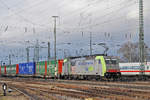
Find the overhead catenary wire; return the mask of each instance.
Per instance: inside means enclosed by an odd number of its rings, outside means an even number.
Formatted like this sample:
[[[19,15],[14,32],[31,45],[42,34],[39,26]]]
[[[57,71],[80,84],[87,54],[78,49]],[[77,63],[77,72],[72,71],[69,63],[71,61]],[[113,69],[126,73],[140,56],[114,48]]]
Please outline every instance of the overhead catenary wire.
[[[3,0],[0,0],[1,3],[9,10],[20,18],[24,21],[36,26],[39,26],[44,27],[44,26],[33,22],[30,20],[24,17],[23,16],[16,13],[15,12],[15,11],[8,6]]]
[[[46,11],[46,10],[47,9],[43,10],[43,12]],[[50,15],[46,14],[44,15],[48,16]],[[42,22],[42,20],[44,19],[40,18]],[[47,26],[45,25],[44,25],[42,26]]]
[[[134,4],[136,3],[134,3],[126,6],[124,6],[114,11],[108,13],[104,15],[97,17],[98,18],[102,18],[107,16],[115,12],[118,13],[118,11],[122,10],[120,9],[127,7],[125,8],[130,7]],[[98,23],[93,25],[85,26],[85,27],[89,27],[90,26],[91,27],[99,25],[103,25],[101,24],[109,22],[113,19],[110,18],[108,20],[101,22],[103,23]],[[120,17],[118,17],[120,18],[124,16],[124,15]],[[114,19],[118,19],[118,18],[114,18]],[[82,27],[84,28],[84,26]],[[96,19],[96,18],[95,17],[95,19]]]
[[[103,11],[110,10],[115,7],[118,6],[118,5],[121,6],[121,5],[125,5],[126,3],[128,3],[134,0],[129,0],[129,2],[126,2],[126,1],[120,3],[110,7],[107,7],[107,8],[103,9]],[[82,9],[80,9],[77,12],[73,12],[73,15],[77,13],[77,14],[79,13],[80,14],[80,13],[84,13],[85,11],[88,11],[91,7],[88,6],[87,7],[84,7]],[[97,5],[104,1],[99,1],[100,3],[96,3]],[[72,14],[69,13],[67,16],[69,16],[72,15]],[[95,8],[99,6],[92,6],[92,7],[95,7]],[[94,12],[92,11],[93,13],[99,10],[94,11]],[[66,18],[68,20],[68,18]],[[104,0],[105,1],[105,0]],[[91,4],[92,5],[92,4]],[[83,10],[83,11],[82,11]],[[71,18],[71,17],[70,18]]]
[[[128,5],[124,6],[121,8],[125,7],[128,7]],[[108,14],[104,16],[101,17],[104,17],[108,15]],[[120,8],[118,10],[122,10]],[[114,11],[112,12],[116,12],[116,10]],[[135,2],[132,3],[135,4]],[[113,13],[108,13],[111,14]],[[100,18],[99,16],[98,18]],[[132,6],[132,5],[131,4],[131,6]],[[89,26],[88,25],[88,27],[89,27]]]
[[[92,24],[91,24],[87,22],[86,26],[84,23],[82,25],[79,25],[83,27],[82,33],[83,31],[85,37],[85,34],[86,36],[89,27],[91,26],[94,28],[90,30],[93,32],[99,31],[98,32],[100,33],[102,31],[106,31],[107,33],[107,29],[110,29],[108,28],[110,23],[121,21],[121,22],[125,19],[121,18],[124,16],[117,16],[119,15],[113,16],[113,14],[117,14],[118,12],[119,11],[120,13],[122,10],[122,9],[119,10],[117,11],[116,9],[124,6],[124,9],[123,10],[127,8],[128,8],[128,5],[121,3],[123,4],[119,3],[117,5],[116,3],[117,8],[113,10],[113,9],[110,8],[112,7],[109,3],[109,7],[107,7],[105,8],[110,10],[106,10],[106,13],[110,13],[110,15],[105,15],[108,17],[110,17],[110,19],[104,19],[103,21],[99,20],[101,21],[92,22]],[[81,32],[80,29],[81,31],[80,27],[76,27],[75,25],[71,24],[70,26],[72,27],[66,26],[63,27],[63,24],[61,29],[60,27],[60,33],[62,32],[64,33],[63,31],[67,31],[71,33],[66,33],[67,34],[75,35],[77,32]],[[128,25],[128,26],[130,28],[125,28],[122,27],[122,28],[118,30],[116,28],[116,32],[119,34],[128,34],[132,32],[129,32],[133,30],[136,31],[137,27],[136,23],[135,25],[135,29],[134,27],[130,29],[131,28],[129,26],[132,26],[132,24],[128,23],[122,23],[122,25],[124,24]],[[94,16],[91,17],[96,20],[103,18],[99,15],[97,16],[92,17]],[[42,18],[41,17],[41,21],[40,19],[35,22],[38,23],[39,23],[43,21],[44,20],[46,19]],[[49,11],[44,11],[47,7],[41,10],[42,11],[46,14]],[[80,11],[76,11],[78,12],[72,12],[73,13],[76,15],[77,13],[77,16],[79,12],[80,15]],[[111,34],[112,29],[109,30],[111,36],[113,35],[113,31]],[[94,6],[88,7],[87,5],[86,9],[89,9]],[[88,19],[87,21],[89,20],[89,16],[83,16]],[[63,36],[65,35],[61,34],[59,36],[63,38],[64,38]],[[27,33],[30,27],[27,26]],[[10,29],[8,24],[8,27],[7,32]],[[113,13],[109,12],[110,11],[112,10],[113,11],[114,11]],[[104,29],[101,28],[103,27],[99,27],[102,26],[106,28]],[[70,21],[67,18],[68,17],[64,17],[67,19],[66,20]],[[5,27],[3,30],[4,32],[4,30],[7,26],[6,24]],[[73,19],[72,15],[71,17],[70,15],[69,17]],[[122,31],[122,33],[118,33],[120,32],[121,29]],[[134,1],[132,1],[133,3],[133,7],[134,5]],[[90,11],[93,12],[98,12],[96,11]],[[80,19],[83,21],[84,22],[84,19]],[[48,25],[45,24],[46,28]],[[114,3],[114,8],[115,6],[115,5]],[[130,8],[132,6],[131,4]],[[47,23],[49,23],[48,20]],[[32,26],[31,29],[33,29]],[[70,13],[65,13],[68,14]],[[128,20],[127,18],[126,21]],[[24,28],[23,31],[24,33]],[[49,16],[48,14],[47,16]],[[122,5],[119,5],[120,4]],[[10,10],[10,7],[9,8]],[[32,9],[31,10],[32,12]],[[84,10],[83,11],[84,13]],[[112,17],[114,18],[111,18]],[[37,30],[36,31],[37,33]]]
[[[33,4],[28,7],[23,8],[25,9],[19,9],[18,11],[14,11],[14,12],[13,14],[10,14],[10,15],[3,17],[5,18],[12,17],[10,16],[14,15],[15,12],[16,15],[17,14],[24,12],[29,9],[33,9],[34,7],[38,7],[36,6],[43,4],[41,3],[45,3],[43,0],[42,1],[34,3],[31,3]],[[16,4],[16,5],[20,5],[18,4],[20,3]],[[6,6],[4,3],[3,4]],[[38,0],[36,0],[36,1],[37,1]]]

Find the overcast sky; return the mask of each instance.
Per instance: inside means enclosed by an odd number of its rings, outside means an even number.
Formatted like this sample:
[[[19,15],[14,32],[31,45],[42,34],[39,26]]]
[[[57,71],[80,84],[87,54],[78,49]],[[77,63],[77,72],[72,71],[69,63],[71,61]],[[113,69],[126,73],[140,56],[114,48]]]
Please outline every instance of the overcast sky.
[[[57,48],[62,50],[57,52],[62,58],[64,49],[70,49],[66,51],[71,53],[69,54],[75,55],[76,51],[80,52],[82,48],[84,54],[89,54],[89,40],[90,32],[92,33],[92,37],[93,43],[98,43],[105,42],[110,48],[108,52],[111,55],[117,55],[117,51],[118,47],[117,46],[129,41],[138,42],[138,7],[139,3],[138,0],[0,0],[0,40],[1,56],[6,56],[10,53],[15,54],[19,51],[23,53],[17,55],[23,55],[25,61],[25,46],[29,45],[29,43],[25,43],[25,41],[29,41],[34,44],[37,39],[41,42],[46,42],[50,40],[51,44],[52,52],[53,57],[53,28],[54,20],[51,16],[60,16],[57,20],[57,44],[58,44]],[[150,46],[149,42],[150,42],[149,38],[150,36],[149,32],[150,30],[149,25],[150,17],[150,0],[144,0],[144,10],[145,42]],[[103,53],[104,48],[96,46],[93,46],[93,53]],[[47,56],[47,52],[45,49],[41,49],[41,53],[45,57]],[[71,43],[71,45],[67,45],[63,43]],[[46,44],[41,44],[42,46],[46,46]],[[129,37],[131,33],[131,38]]]

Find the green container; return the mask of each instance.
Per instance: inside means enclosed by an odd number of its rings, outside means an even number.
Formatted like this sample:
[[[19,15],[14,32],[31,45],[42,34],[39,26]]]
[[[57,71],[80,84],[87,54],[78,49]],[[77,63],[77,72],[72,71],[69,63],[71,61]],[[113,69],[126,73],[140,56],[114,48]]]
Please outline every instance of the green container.
[[[51,64],[49,60],[47,63],[47,75],[50,76],[51,76],[51,73],[50,70],[51,72],[50,68],[50,64]]]
[[[44,76],[45,74],[45,61],[40,61],[42,62],[37,62],[36,65],[36,73],[39,77],[41,75]]]
[[[7,65],[6,67],[6,71],[7,75],[15,75],[16,73],[16,65]],[[4,68],[3,67],[3,69],[4,69]],[[4,71],[3,70],[3,72],[4,72]]]
[[[46,76],[53,77],[55,76],[55,61],[53,60],[51,61],[47,61],[47,71]],[[44,76],[45,74],[45,61],[40,61],[42,62],[37,62],[36,65],[36,75],[39,76]],[[58,60],[56,63],[57,69],[58,72]]]
[[[5,70],[4,72],[4,66],[1,66],[1,75],[4,75]]]
[[[6,73],[7,75],[11,75],[11,65],[6,65]]]
[[[11,65],[11,74],[14,75],[16,74],[16,65]]]
[[[48,67],[50,70],[49,69],[50,75],[51,77],[55,77],[55,61],[53,59],[52,61],[48,61]],[[58,60],[56,63],[57,68],[56,70],[58,73]]]

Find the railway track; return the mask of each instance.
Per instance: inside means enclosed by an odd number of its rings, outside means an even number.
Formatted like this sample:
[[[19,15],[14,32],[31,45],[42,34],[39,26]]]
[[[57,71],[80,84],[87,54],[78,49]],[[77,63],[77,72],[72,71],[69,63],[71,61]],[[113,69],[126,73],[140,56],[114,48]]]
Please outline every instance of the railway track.
[[[7,84],[11,85],[20,89],[24,89],[26,86],[25,91],[38,97],[40,98],[35,100],[50,100],[47,98],[51,98],[51,100],[84,100],[87,98],[93,98],[93,100],[135,100],[150,100],[150,95],[149,97],[150,91],[150,89],[149,82],[135,82],[131,83],[121,82],[98,82],[92,81],[94,82],[88,81],[80,81],[68,80],[70,81],[64,80],[28,80],[27,82],[27,79],[17,80],[19,79],[14,80],[10,79],[7,79],[3,81],[7,82]],[[24,84],[24,86],[21,85]],[[36,98],[32,99],[34,100]]]
[[[41,98],[43,99],[35,99],[38,100],[50,100],[48,99],[55,100],[66,100],[67,97],[73,98],[77,98],[72,100],[80,99],[78,100],[83,100],[84,98],[88,98],[90,94],[85,93],[87,94],[77,91],[73,91],[69,89],[58,89],[50,87],[51,88],[45,87],[41,87],[41,84],[40,87],[38,85],[34,86],[32,85],[35,83],[29,84],[30,83],[22,82],[22,84],[25,83],[24,84],[26,83],[26,85],[22,86],[21,85],[20,83],[12,83],[14,84],[7,83],[7,84],[15,86],[13,87],[18,87],[20,89],[24,88],[24,86],[26,87],[25,89],[28,93],[33,94],[39,96],[43,97]]]
[[[11,89],[15,89],[19,92],[20,92],[29,98],[29,100],[50,100],[48,99],[53,100],[64,100],[59,98],[61,97],[58,98],[58,96],[50,94],[47,93],[49,92],[43,91],[39,88],[31,86],[25,85],[22,86],[22,84],[18,84],[18,83],[13,84],[7,83],[9,86],[14,87]]]
[[[58,94],[62,96],[70,96],[76,98],[85,99],[83,98],[93,97],[108,98],[112,100],[133,100],[133,99],[135,96],[139,98],[139,100],[149,100],[149,97],[141,95],[134,93],[136,94],[131,94],[131,91],[130,94],[127,90],[126,92],[121,90],[122,91],[116,91],[116,89],[110,90],[112,89],[100,88],[101,87],[97,88],[89,88],[86,86],[82,86],[82,89],[79,85],[78,87],[75,85],[58,84],[57,84],[54,86],[58,88],[53,89],[49,89],[42,87],[44,88],[36,89],[38,88],[37,86],[27,85],[28,89],[33,90],[40,91],[40,93],[41,93],[45,92],[43,93],[54,94]],[[58,100],[62,100],[63,99],[58,99]],[[53,100],[57,100],[55,97],[55,99]],[[73,90],[75,91],[72,91]]]
[[[22,89],[17,87],[17,88],[13,86],[10,87],[10,88],[17,91],[22,94],[30,100],[40,100],[36,95],[32,95],[28,93],[25,89]]]

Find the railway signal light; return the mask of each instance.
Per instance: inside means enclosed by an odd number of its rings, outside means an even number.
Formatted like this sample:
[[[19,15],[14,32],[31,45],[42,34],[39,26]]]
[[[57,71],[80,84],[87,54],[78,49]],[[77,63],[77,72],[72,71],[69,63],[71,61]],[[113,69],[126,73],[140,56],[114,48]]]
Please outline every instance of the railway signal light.
[[[6,96],[7,84],[5,82],[2,86],[4,94],[3,92],[3,95]]]

